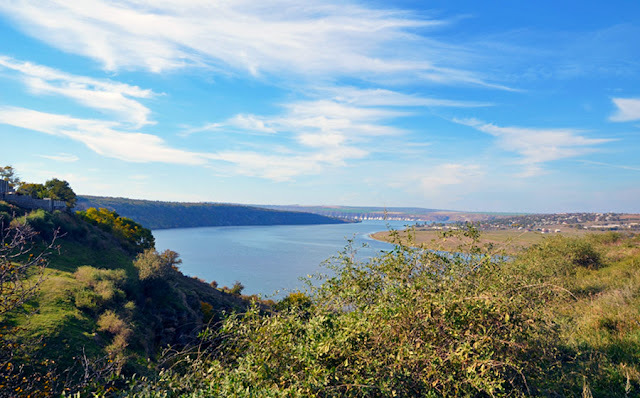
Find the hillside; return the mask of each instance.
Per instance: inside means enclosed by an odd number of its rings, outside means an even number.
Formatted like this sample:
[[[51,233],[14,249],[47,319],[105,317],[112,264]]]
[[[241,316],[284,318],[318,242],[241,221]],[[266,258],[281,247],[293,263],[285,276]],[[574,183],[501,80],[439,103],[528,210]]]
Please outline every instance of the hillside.
[[[91,207],[112,209],[122,216],[130,218],[151,229],[181,228],[194,227],[223,226],[274,225],[336,224],[347,222],[341,219],[298,211],[286,211],[239,205],[227,204],[170,202],[154,201],[92,196],[79,196],[76,206],[76,210],[84,210]]]
[[[451,232],[467,247],[461,255],[411,248],[411,241],[366,262],[355,261],[349,249],[327,263],[331,273],[310,284],[307,293],[293,293],[271,306],[241,296],[241,285],[218,289],[216,284],[182,275],[177,252],[159,252],[128,242],[136,236],[116,232],[140,229],[131,219],[106,223],[114,213],[89,211],[82,213],[25,211],[0,201],[0,220],[3,243],[0,248],[1,275],[21,275],[17,284],[3,283],[2,287],[19,287],[3,293],[0,309],[0,397],[73,395],[158,397],[247,396],[301,397],[314,396],[373,397],[386,396],[464,396],[483,397],[565,396],[632,397],[640,391],[640,236],[611,232],[573,237],[558,234],[544,238],[511,258],[504,257],[491,246],[479,245],[478,231],[471,227]],[[58,228],[63,235],[48,247]],[[24,264],[30,266],[29,272],[18,272]]]
[[[180,347],[196,341],[198,332],[208,323],[222,319],[224,312],[242,311],[250,302],[240,296],[241,289],[218,289],[216,284],[185,276],[179,270],[180,260],[176,252],[159,253],[153,249],[153,241],[145,241],[145,248],[136,244],[135,239],[118,231],[116,227],[93,221],[82,214],[62,211],[26,210],[0,201],[0,230],[3,234],[0,249],[0,269],[2,292],[0,304],[0,397],[57,395],[64,389],[75,391],[84,388],[95,390],[116,388],[117,379],[152,372],[159,355],[169,346]],[[140,231],[140,225],[125,219],[119,223]]]

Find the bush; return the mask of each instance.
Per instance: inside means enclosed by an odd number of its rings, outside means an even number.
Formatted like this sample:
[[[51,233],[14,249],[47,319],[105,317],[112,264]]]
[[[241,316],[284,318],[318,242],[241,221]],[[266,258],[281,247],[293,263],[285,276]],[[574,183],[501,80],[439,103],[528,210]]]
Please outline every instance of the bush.
[[[93,311],[97,311],[101,306],[102,301],[100,296],[87,288],[83,288],[76,291],[74,295],[74,300],[76,307],[86,310]]]
[[[150,230],[128,218],[119,216],[117,212],[102,208],[98,209],[94,208],[90,208],[85,211],[79,211],[75,213],[84,220],[114,235],[126,249],[134,253],[139,253],[154,247],[154,238]]]
[[[80,308],[96,311],[113,302],[117,302],[123,300],[126,296],[123,288],[127,280],[126,271],[122,269],[114,270],[109,270],[99,269],[88,266],[81,266],[75,271],[74,275],[77,280],[81,282],[84,286],[77,291],[74,296],[76,305]]]
[[[127,330],[127,326],[125,322],[114,312],[112,310],[108,310],[100,316],[97,322],[99,332],[100,331],[105,331],[113,335],[121,334]]]
[[[139,254],[134,262],[134,266],[137,268],[140,280],[165,279],[177,271],[177,267],[181,262],[177,253],[170,250],[167,250],[162,253],[158,253],[155,249],[146,249],[143,253]]]
[[[215,347],[205,355],[192,355],[187,351],[173,360],[187,368],[174,367],[176,377],[196,390],[195,395],[230,396],[246,390],[246,396],[519,396],[543,387],[557,357],[552,343],[558,338],[557,331],[544,319],[536,294],[519,294],[528,290],[527,283],[516,275],[502,275],[504,263],[490,255],[464,256],[443,256],[432,252],[399,247],[396,251],[365,263],[356,262],[348,252],[331,266],[335,275],[306,295],[295,294],[282,301],[281,311],[265,316],[257,305],[246,314],[230,316],[219,329],[206,331],[204,347]]]
[[[232,287],[228,292],[231,294],[239,296],[244,289],[244,285],[241,282],[237,281],[236,281]]]
[[[545,239],[541,242],[531,247],[522,255],[517,258],[516,262],[524,266],[521,271],[540,280],[546,280],[550,282],[562,280],[575,275],[581,268],[586,269],[593,270],[601,268],[604,264],[602,258],[602,254],[590,240],[560,236],[554,236]]]

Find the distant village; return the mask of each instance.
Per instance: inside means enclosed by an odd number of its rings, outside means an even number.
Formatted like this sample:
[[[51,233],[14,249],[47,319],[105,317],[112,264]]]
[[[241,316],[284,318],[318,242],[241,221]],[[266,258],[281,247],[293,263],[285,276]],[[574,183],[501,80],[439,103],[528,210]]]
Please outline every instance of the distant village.
[[[41,209],[48,211],[61,210],[65,210],[67,206],[65,201],[55,200],[49,198],[39,199],[32,198],[31,196],[17,194],[6,180],[0,180],[0,200],[1,200],[19,207],[32,210]]]
[[[606,213],[559,213],[557,214],[536,214],[494,217],[488,220],[474,222],[475,226],[483,230],[518,230],[548,234],[565,232],[571,229],[577,229],[595,231],[640,231],[640,214]],[[421,225],[423,230],[445,230],[458,229],[462,223],[444,224],[439,223]]]

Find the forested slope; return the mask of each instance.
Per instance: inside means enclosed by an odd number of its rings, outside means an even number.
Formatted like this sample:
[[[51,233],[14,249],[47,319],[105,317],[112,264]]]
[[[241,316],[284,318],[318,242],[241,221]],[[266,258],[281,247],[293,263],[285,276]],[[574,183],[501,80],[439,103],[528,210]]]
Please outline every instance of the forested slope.
[[[342,223],[346,221],[338,219],[315,214],[291,211],[281,211],[248,206],[228,204],[198,203],[167,202],[91,196],[79,196],[76,206],[76,210],[84,210],[91,207],[115,210],[118,214],[132,219],[151,229],[222,226],[271,225],[294,225]]]

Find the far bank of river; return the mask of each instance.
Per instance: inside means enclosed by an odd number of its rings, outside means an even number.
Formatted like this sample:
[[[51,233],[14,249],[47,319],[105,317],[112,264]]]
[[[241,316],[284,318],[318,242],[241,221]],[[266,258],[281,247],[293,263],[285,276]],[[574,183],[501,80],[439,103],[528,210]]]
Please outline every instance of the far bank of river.
[[[215,280],[221,286],[232,286],[235,281],[240,281],[245,287],[244,293],[270,296],[281,290],[280,297],[284,294],[282,290],[292,290],[304,286],[299,278],[325,270],[319,264],[337,254],[347,245],[349,239],[353,239],[353,247],[358,248],[358,258],[366,259],[392,249],[394,245],[372,239],[369,235],[390,228],[401,229],[414,222],[408,221],[365,221],[361,223],[320,225],[211,227],[153,230],[156,241],[156,248],[160,251],[170,249],[179,253],[183,263],[179,266],[184,274],[201,278],[208,282]]]

